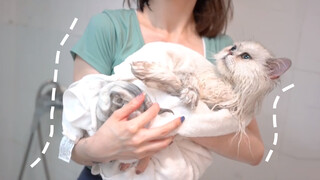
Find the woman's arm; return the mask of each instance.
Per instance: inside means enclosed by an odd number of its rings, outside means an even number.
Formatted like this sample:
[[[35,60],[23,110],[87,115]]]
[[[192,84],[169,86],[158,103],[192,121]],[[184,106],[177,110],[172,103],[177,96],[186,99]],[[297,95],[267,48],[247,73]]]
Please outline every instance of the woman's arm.
[[[92,158],[88,155],[88,145],[90,141],[90,137],[86,138],[84,138],[80,139],[76,145],[74,147],[72,153],[72,157],[71,155],[72,160],[79,164],[90,166],[92,166],[92,162],[93,162]],[[79,56],[76,56],[74,63],[73,76],[73,81],[77,81],[79,80],[86,75],[91,74],[99,74],[99,72],[92,67]]]
[[[115,111],[108,119],[98,130],[94,135],[89,137],[80,139],[78,143],[74,146],[72,154],[72,159],[79,164],[90,165],[95,162],[108,162],[112,160],[123,159],[121,160],[130,159],[141,159],[145,157],[150,156],[162,149],[166,148],[172,141],[174,137],[164,137],[181,124],[181,120],[178,118],[162,127],[149,129],[145,128],[145,125],[149,123],[152,119],[156,117],[160,109],[158,105],[154,104],[146,111],[137,117],[128,121],[127,119],[130,114],[140,107],[144,100],[144,96],[143,94],[136,97],[123,107]]]
[[[236,134],[234,133],[226,135],[214,137],[204,137],[190,138],[195,142],[221,155],[231,159],[247,163],[253,165],[258,165],[261,161],[263,157],[264,153],[264,147],[259,130],[255,117],[246,128],[246,132],[247,136],[243,135],[240,143],[238,145],[239,139],[240,141],[239,135],[235,136]]]
[[[99,74],[99,72],[91,66],[80,57],[81,56],[76,56],[74,63],[73,76],[73,81],[77,81],[81,79],[83,77],[89,74]]]

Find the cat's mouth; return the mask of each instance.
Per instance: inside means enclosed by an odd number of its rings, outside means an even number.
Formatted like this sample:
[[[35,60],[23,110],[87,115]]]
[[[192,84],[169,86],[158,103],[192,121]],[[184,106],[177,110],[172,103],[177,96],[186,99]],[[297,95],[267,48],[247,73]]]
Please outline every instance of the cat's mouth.
[[[228,58],[228,57],[234,55],[230,52],[226,53],[225,54],[222,58],[225,62]]]
[[[228,56],[231,54],[226,54],[222,59],[222,61],[226,68],[230,71],[229,67],[229,63],[230,59],[229,61]]]
[[[218,66],[221,66],[222,69],[218,70],[221,71],[220,74],[226,74],[224,73],[228,74],[231,73],[232,58],[232,54],[227,51],[226,51],[219,53],[216,57],[218,61],[216,62],[221,65]]]
[[[234,56],[230,54],[228,54],[224,56],[225,57],[220,60],[223,61],[219,63],[221,63],[221,71],[220,73],[226,77],[228,79],[230,79],[231,78],[233,73],[234,73],[234,67],[235,65]]]

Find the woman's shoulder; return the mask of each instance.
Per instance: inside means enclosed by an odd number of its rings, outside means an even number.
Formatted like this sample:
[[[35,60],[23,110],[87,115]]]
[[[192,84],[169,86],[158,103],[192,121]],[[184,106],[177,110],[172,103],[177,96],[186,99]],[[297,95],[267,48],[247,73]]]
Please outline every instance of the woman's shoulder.
[[[132,15],[134,12],[135,14],[135,10],[133,9],[106,9],[108,10],[104,10],[102,13],[102,14],[106,14],[112,16],[118,17],[121,16],[126,16],[124,17]]]
[[[99,29],[105,30],[107,29],[111,30],[115,30],[116,32],[132,28],[130,26],[134,25],[136,23],[129,23],[131,22],[135,22],[134,15],[135,15],[135,11],[130,9],[118,9],[116,10],[104,10],[103,12],[93,15],[90,20],[89,25],[90,26],[94,28]]]
[[[97,14],[95,18],[100,19],[106,18],[114,22],[118,22],[122,24],[128,24],[128,20],[129,22],[135,14],[135,10],[131,9],[116,9],[114,10],[105,10],[102,12],[98,14]]]

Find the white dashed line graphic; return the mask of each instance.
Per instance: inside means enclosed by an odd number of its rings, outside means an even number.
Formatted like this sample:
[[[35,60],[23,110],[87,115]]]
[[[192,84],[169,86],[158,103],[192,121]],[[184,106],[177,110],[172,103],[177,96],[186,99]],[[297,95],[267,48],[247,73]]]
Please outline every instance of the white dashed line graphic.
[[[277,115],[275,114],[273,114],[272,119],[273,124],[273,128],[277,128],[278,124],[277,126]],[[273,145],[276,146],[278,142],[279,135],[276,131],[276,133],[274,133]],[[274,101],[273,105],[273,109],[275,109],[276,110],[278,102],[279,102],[280,96],[277,95]],[[266,157],[265,161],[268,162],[269,162],[270,159],[273,153],[273,151],[274,150],[270,149]],[[291,84],[282,89],[282,92],[285,92],[294,87],[294,84]]]
[[[50,128],[49,137],[53,137],[54,133],[54,125],[50,125]]]
[[[61,46],[64,46],[65,43],[69,37],[69,34],[66,34],[60,43]]]
[[[55,62],[54,62],[57,66],[60,62],[60,57],[61,51],[56,50]],[[54,69],[53,78],[53,82],[57,82],[58,80],[58,69]],[[69,34],[65,34],[65,35],[61,41],[60,44],[62,47],[65,44],[69,37]],[[54,120],[54,116],[55,106],[51,106],[50,111],[50,120]],[[69,29],[72,31],[77,23],[78,22],[78,18],[74,18],[74,19]],[[50,142],[46,142],[46,143],[42,151],[42,154],[45,154],[49,148]],[[56,92],[56,88],[52,88],[51,101],[55,101]],[[42,159],[38,157],[30,166],[32,168],[34,168],[41,160]],[[54,134],[54,125],[50,125],[50,128],[49,137],[52,138]]]
[[[57,51],[56,53],[55,64],[59,64],[60,58],[60,51]]]
[[[50,144],[51,143],[47,142],[46,143],[42,151],[42,154],[45,154]]]
[[[56,89],[57,88],[52,88],[52,93],[51,100],[54,101],[55,101]]]
[[[280,96],[276,96],[276,97],[273,104],[273,109],[276,109],[277,108],[277,104],[280,98]]]
[[[38,164],[41,160],[42,159],[38,157],[30,166],[32,168]]]
[[[58,74],[58,70],[56,69],[54,69],[53,82],[57,82]]]
[[[273,150],[269,150],[268,154],[265,160],[266,162],[270,162],[269,161],[273,153]]]

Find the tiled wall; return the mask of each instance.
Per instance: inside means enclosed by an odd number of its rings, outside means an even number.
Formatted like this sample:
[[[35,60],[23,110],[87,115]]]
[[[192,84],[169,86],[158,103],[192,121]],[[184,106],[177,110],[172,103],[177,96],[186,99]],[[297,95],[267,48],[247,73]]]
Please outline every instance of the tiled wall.
[[[285,56],[291,58],[293,62],[292,68],[285,74],[279,87],[269,95],[263,105],[263,109],[257,117],[266,149],[264,160],[269,150],[274,150],[269,162],[263,160],[259,166],[253,167],[221,157],[217,155],[213,164],[202,179],[221,179],[226,180],[243,179],[247,180],[292,179],[309,179],[314,180],[319,179],[320,159],[320,134],[318,130],[320,126],[320,95],[320,57],[318,49],[320,27],[319,12],[320,2],[316,0],[236,0],[234,4],[235,12],[233,21],[229,27],[228,34],[232,36],[235,41],[242,40],[255,40],[264,44],[277,56]],[[24,1],[14,0],[1,0],[0,5],[0,76],[1,83],[0,96],[2,101],[0,111],[0,169],[1,179],[17,179],[30,131],[33,116],[36,92],[41,83],[52,79],[54,69],[59,69],[58,81],[65,86],[70,84],[72,76],[72,61],[68,51],[81,35],[88,22],[90,17],[106,8],[122,8],[122,1],[100,0],[70,0],[66,1],[58,0],[53,1],[29,0]],[[57,151],[61,130],[59,117],[61,112],[57,112],[54,120],[49,120],[49,113],[41,117],[44,139],[51,142],[46,154],[52,179],[75,179],[81,167],[74,164],[70,165],[57,160]],[[24,179],[44,179],[42,160],[40,163],[32,169],[28,166],[26,169]],[[35,135],[35,139],[28,161],[29,165],[42,153]],[[55,134],[53,138],[48,137],[49,124],[55,124]],[[73,31],[68,29],[75,16],[80,20]],[[62,48],[59,44],[66,32],[71,35]],[[271,108],[276,95],[280,95],[280,99],[276,110]],[[294,88],[284,93],[280,89],[292,83],[296,84]],[[54,64],[55,56],[57,50],[61,51],[60,61],[59,65]],[[272,124],[272,114],[277,114],[278,125],[275,129]],[[273,145],[274,133],[279,133],[279,138],[277,145]]]

